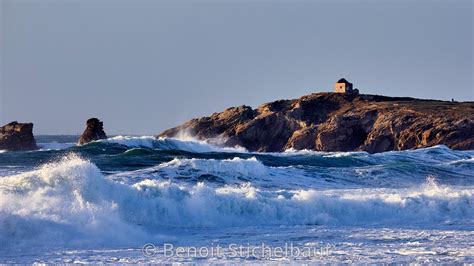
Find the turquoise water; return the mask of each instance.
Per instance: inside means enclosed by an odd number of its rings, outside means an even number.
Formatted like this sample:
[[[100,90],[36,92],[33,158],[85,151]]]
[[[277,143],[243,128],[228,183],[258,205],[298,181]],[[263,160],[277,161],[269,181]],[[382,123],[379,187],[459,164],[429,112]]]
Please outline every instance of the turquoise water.
[[[307,151],[288,151],[281,153],[250,153],[239,147],[228,148],[218,147],[202,141],[120,136],[76,147],[77,136],[37,136],[40,150],[27,152],[0,152],[0,262],[229,262],[260,261],[367,262],[472,262],[474,241],[474,151],[454,151],[442,146],[418,150],[369,154],[364,152],[330,153]],[[323,247],[329,252],[308,256],[259,257],[252,254],[234,256],[229,245],[234,244],[255,247],[263,243],[274,248],[290,244],[300,247]],[[167,243],[180,246],[213,247],[220,244],[225,247],[222,255],[211,257],[166,257],[163,246]],[[143,254],[141,247],[147,243],[154,244],[154,254]]]

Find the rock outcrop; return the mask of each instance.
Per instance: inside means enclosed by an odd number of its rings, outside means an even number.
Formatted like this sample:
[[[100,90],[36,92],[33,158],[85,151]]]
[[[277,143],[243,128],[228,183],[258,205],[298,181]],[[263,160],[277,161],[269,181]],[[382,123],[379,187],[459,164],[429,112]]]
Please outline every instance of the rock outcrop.
[[[248,106],[233,107],[207,117],[193,119],[179,126],[164,131],[158,137],[172,137],[184,133],[190,134],[199,139],[220,139],[225,145],[232,146],[239,145],[251,151],[276,152],[288,149],[308,149],[322,151],[366,151],[372,153],[396,150],[414,149],[442,144],[454,149],[474,149],[474,102],[452,102],[371,95],[338,94],[334,93],[316,93],[292,100],[281,100],[261,105],[256,110]]]
[[[15,121],[1,127],[0,127],[0,150],[16,151],[33,150],[37,148],[36,142],[33,133],[33,123],[19,123]]]
[[[86,124],[86,128],[82,135],[81,136],[78,141],[78,145],[82,145],[96,140],[105,139],[107,138],[106,134],[104,131],[103,126],[103,122],[101,121],[97,118],[91,118],[87,120]]]

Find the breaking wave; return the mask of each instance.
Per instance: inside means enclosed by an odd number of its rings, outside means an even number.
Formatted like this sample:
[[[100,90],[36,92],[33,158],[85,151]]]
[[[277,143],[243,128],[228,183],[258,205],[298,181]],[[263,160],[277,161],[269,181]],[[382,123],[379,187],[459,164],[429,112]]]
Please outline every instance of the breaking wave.
[[[181,150],[185,151],[201,153],[206,152],[246,152],[246,149],[239,147],[227,147],[219,146],[208,141],[203,141],[190,138],[185,139],[169,138],[156,138],[152,136],[141,136],[137,137],[133,136],[118,136],[107,139],[98,142],[113,143],[118,144],[129,147],[142,147],[159,149],[166,150]]]
[[[437,184],[433,178],[428,178],[423,184],[408,188],[303,189],[289,189],[266,187],[253,182],[216,185],[205,180],[193,183],[179,183],[148,174],[140,178],[131,177],[128,182],[122,182],[111,176],[105,176],[95,164],[75,154],[70,154],[58,160],[43,165],[34,170],[11,176],[0,177],[0,241],[5,249],[14,246],[48,245],[88,247],[105,243],[118,245],[141,244],[145,241],[156,241],[163,238],[163,231],[180,228],[282,225],[350,225],[411,226],[422,225],[426,227],[448,224],[473,226],[474,218],[474,190],[472,186],[457,187]],[[255,158],[243,159],[235,158],[222,160],[177,159],[157,166],[170,175],[180,176],[179,169],[193,169],[197,171],[207,171],[225,176],[234,174],[245,177],[270,178],[274,169],[265,166]]]

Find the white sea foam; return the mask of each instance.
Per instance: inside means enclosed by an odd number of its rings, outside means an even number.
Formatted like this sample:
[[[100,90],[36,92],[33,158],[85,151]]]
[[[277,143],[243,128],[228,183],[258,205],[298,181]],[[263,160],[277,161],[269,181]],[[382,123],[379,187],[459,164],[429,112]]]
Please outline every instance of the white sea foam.
[[[269,191],[255,187],[249,183],[238,186],[226,186],[215,189],[201,183],[189,188],[178,187],[168,181],[164,183],[156,180],[146,180],[134,185],[138,189],[157,195],[161,194],[166,190],[166,201],[172,200],[173,211],[169,213],[163,213],[159,216],[166,221],[187,224],[211,226],[246,225],[286,225],[319,224],[363,225],[374,224],[408,224],[456,222],[472,222],[474,212],[470,207],[473,202],[473,189],[456,190],[448,187],[441,188],[436,185],[428,184],[420,188],[405,190],[372,190],[368,189],[354,190],[329,190],[323,191],[302,189],[298,190],[289,190]]]
[[[155,147],[156,138],[152,136],[114,136],[116,137],[109,138],[105,140],[100,140],[100,142],[104,142],[111,143],[119,144],[124,146],[133,147],[146,147],[151,148]]]
[[[468,163],[469,164],[473,164],[474,162],[474,156],[472,156],[470,157],[457,160],[450,161],[448,164],[452,164],[455,165]]]
[[[100,142],[113,143],[118,144],[129,147],[141,147],[161,149],[166,150],[171,149],[187,151],[192,152],[202,153],[209,152],[246,152],[246,149],[239,147],[225,147],[218,144],[209,140],[209,141],[198,140],[190,137],[189,136],[183,139],[179,138],[156,138],[152,136],[117,136],[103,140],[98,141]]]
[[[254,157],[247,159],[243,159],[236,157],[232,159],[217,160],[213,159],[174,159],[171,161],[163,164],[158,167],[166,169],[170,172],[177,171],[175,170],[186,168],[211,174],[230,176],[234,175],[254,177],[261,177],[268,174],[267,169],[263,164]]]
[[[45,151],[52,150],[59,150],[66,149],[72,147],[76,145],[75,143],[61,143],[57,142],[53,141],[55,142],[43,143],[38,143],[37,146],[38,146],[40,150],[47,150]]]
[[[404,226],[437,226],[445,224],[472,225],[474,218],[474,189],[470,187],[452,187],[439,185],[431,178],[423,186],[401,189],[363,188],[359,189],[273,189],[259,186],[249,182],[215,187],[203,182],[184,184],[168,180],[144,179],[129,185],[115,182],[104,176],[94,164],[75,155],[70,155],[57,162],[46,164],[36,170],[13,176],[0,177],[0,239],[4,247],[37,243],[44,245],[75,245],[85,247],[107,243],[121,244],[140,243],[151,239],[165,228],[219,227],[257,225],[301,225],[314,224],[362,226],[377,225]],[[247,160],[237,159],[223,161],[189,162],[203,169],[217,163],[245,174],[265,174],[268,170],[262,167],[257,160],[252,158]],[[184,162],[174,161],[168,167],[178,167]]]
[[[234,147],[229,147],[221,146],[216,142],[199,140],[195,139],[189,137],[184,139],[172,138],[163,138],[161,137],[157,140],[160,142],[160,146],[163,148],[175,149],[201,153],[202,152],[230,152],[243,153],[248,151],[246,149],[238,146]]]
[[[95,165],[75,155],[70,155],[54,163],[45,164],[36,170],[13,176],[0,178],[0,231],[0,242],[6,243],[5,248],[18,242],[19,245],[26,245],[30,242],[35,242],[34,244],[51,242],[57,245],[68,244],[73,238],[78,240],[71,245],[80,245],[83,241],[89,244],[100,245],[112,241],[117,244],[134,242],[142,233],[140,229],[123,221],[117,212],[117,205],[109,198],[114,189],[114,185],[106,180]],[[103,193],[108,197],[102,197]],[[118,235],[117,232],[124,232]]]
[[[306,149],[298,150],[291,148],[290,149],[286,149],[283,153],[270,153],[279,156],[306,156],[311,155],[327,157],[343,157],[357,155],[365,155],[368,153],[364,152],[327,152],[311,150]]]
[[[317,178],[317,174],[312,174],[292,166],[286,167],[276,167],[266,166],[254,157],[243,159],[235,156],[233,159],[196,159],[176,158],[168,162],[162,163],[157,166],[128,172],[117,173],[110,178],[125,183],[136,182],[137,180],[152,179],[169,179],[186,182],[191,181],[214,181],[218,183],[235,184],[239,184],[243,182],[250,181],[254,184],[261,186],[280,188],[311,187],[334,187],[334,183],[328,183],[325,179]]]

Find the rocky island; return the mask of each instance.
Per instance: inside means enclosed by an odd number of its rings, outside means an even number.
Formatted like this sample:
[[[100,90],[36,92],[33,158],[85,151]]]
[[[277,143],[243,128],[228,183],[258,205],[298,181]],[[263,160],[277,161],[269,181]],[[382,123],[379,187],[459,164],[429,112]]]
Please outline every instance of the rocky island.
[[[219,139],[223,145],[244,147],[250,151],[273,152],[280,152],[288,149],[326,151],[366,151],[372,153],[396,150],[403,150],[427,147],[442,144],[454,149],[474,149],[474,102],[453,102],[359,94],[357,90],[352,93],[352,83],[349,90],[342,93],[316,93],[291,100],[280,100],[264,104],[255,109],[247,106],[232,107],[207,117],[196,118],[163,132],[156,137],[174,137],[182,133],[190,134],[198,139]]]
[[[33,123],[19,123],[15,121],[1,127],[0,128],[0,150],[14,151],[18,151],[31,150],[37,149],[36,141],[33,134]]]
[[[101,121],[97,118],[91,118],[87,120],[86,124],[86,128],[83,133],[79,139],[77,144],[80,145],[86,144],[92,141],[94,141],[102,139],[107,139],[107,136],[103,128],[103,122]]]

